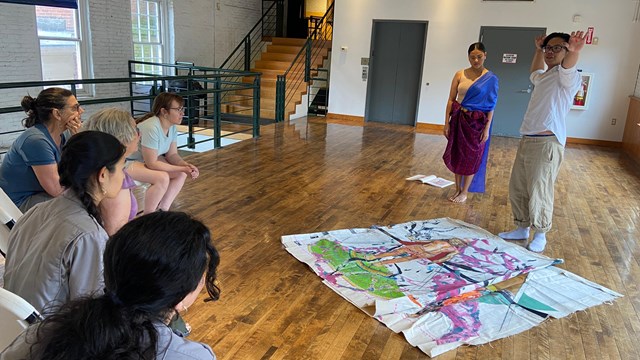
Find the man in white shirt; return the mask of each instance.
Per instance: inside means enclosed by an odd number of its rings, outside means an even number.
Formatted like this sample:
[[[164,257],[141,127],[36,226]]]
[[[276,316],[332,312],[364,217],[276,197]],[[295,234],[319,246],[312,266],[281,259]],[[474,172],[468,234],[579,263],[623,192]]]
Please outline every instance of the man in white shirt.
[[[582,31],[567,33],[553,33],[547,36],[542,35],[535,38],[536,52],[532,62],[530,79],[535,87],[520,129],[522,137],[512,169],[509,188],[509,195],[516,229],[498,235],[506,240],[528,239],[531,227],[535,233],[527,248],[532,251],[542,252],[546,245],[546,233],[551,229],[554,197],[554,184],[562,161],[566,139],[566,128],[565,119],[573,102],[574,96],[581,85],[581,77],[576,67],[580,52],[585,45],[586,34]]]

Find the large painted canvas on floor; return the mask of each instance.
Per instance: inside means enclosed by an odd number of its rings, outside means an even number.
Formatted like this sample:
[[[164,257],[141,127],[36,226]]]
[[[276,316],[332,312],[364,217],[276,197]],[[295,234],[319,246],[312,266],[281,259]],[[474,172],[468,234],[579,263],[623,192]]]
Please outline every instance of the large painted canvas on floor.
[[[430,220],[409,222],[389,227],[374,227],[367,229],[349,229],[307,234],[282,236],[282,242],[288,252],[312,268],[324,283],[346,299],[396,332],[402,332],[409,342],[432,357],[465,344],[479,345],[524,331],[551,317],[560,318],[577,311],[613,300],[621,295],[555,266],[563,261],[531,252],[518,245],[507,242],[482,229],[458,220],[442,218]]]

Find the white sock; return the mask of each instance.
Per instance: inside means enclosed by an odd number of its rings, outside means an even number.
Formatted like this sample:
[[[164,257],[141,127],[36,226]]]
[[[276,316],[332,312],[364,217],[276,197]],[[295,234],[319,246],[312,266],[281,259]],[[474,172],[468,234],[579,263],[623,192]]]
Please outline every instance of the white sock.
[[[508,232],[504,232],[497,234],[502,238],[508,240],[515,240],[528,239],[529,237],[529,227],[519,227],[516,229]]]
[[[537,232],[534,235],[533,239],[530,244],[529,242],[528,249],[531,251],[536,252],[540,252],[544,251],[546,244],[546,237],[545,233]]]

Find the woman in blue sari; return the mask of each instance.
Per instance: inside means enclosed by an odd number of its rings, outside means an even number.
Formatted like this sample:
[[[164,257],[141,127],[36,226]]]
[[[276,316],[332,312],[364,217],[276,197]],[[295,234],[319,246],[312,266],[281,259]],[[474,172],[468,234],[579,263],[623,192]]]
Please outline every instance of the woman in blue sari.
[[[462,203],[466,201],[469,191],[476,192],[484,192],[485,170],[489,144],[491,124],[498,93],[498,77],[483,66],[487,55],[483,43],[478,42],[471,45],[468,50],[468,58],[471,66],[456,73],[452,81],[449,98],[447,103],[444,134],[448,141],[443,158],[446,165],[455,175],[456,192],[448,199],[456,203]]]

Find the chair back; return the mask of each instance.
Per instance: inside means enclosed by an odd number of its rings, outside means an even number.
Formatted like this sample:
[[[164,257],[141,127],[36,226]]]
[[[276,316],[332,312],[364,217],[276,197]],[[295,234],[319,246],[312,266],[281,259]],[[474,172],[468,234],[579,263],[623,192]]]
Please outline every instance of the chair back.
[[[25,300],[19,296],[3,288],[0,288],[0,352],[6,348],[19,334],[31,324],[41,320],[42,318],[38,311]]]
[[[0,255],[6,257],[6,253],[8,246],[8,242],[9,232],[13,225],[22,215],[22,213],[19,209],[11,200],[0,187]]]
[[[3,209],[15,222],[23,215],[21,211],[13,202],[0,187],[0,209]]]

